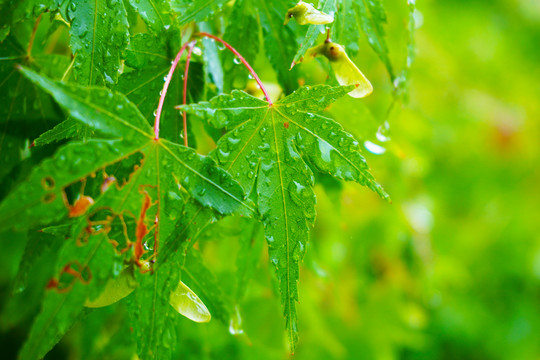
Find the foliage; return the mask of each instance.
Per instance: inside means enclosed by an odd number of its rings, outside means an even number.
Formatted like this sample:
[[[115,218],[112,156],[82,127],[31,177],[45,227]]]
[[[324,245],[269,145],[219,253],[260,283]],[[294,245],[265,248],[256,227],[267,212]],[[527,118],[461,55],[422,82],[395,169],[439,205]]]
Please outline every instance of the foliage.
[[[0,0],[0,148],[1,314],[2,343],[7,357],[38,358],[132,359],[207,358],[284,358],[292,351],[299,358],[533,358],[540,353],[533,336],[540,328],[535,298],[538,284],[538,245],[531,234],[537,218],[535,203],[534,179],[526,181],[527,163],[538,159],[538,151],[518,146],[537,140],[538,126],[512,122],[522,111],[537,115],[535,87],[516,68],[537,63],[538,24],[529,19],[520,39],[531,48],[508,66],[487,65],[483,52],[521,54],[513,38],[494,24],[491,30],[478,27],[476,18],[487,10],[477,4],[459,4],[459,22],[451,4],[425,4],[420,13],[414,1],[320,0],[309,13],[335,21],[323,25],[302,15],[284,25],[283,19],[295,1],[121,0]],[[370,79],[375,92],[363,100],[349,96],[354,86],[337,86],[341,68],[330,60],[300,61],[327,38],[327,30],[332,41],[343,46],[351,66]],[[506,40],[495,49],[463,29],[467,26]],[[212,33],[232,45],[257,72],[249,73],[235,54],[203,33]],[[483,65],[464,66],[472,56],[457,45],[457,37],[480,48],[471,50]],[[367,168],[366,157],[393,198],[393,204]],[[508,10],[498,3],[484,6],[494,17]],[[456,89],[436,88],[433,82],[456,84]],[[513,89],[514,97],[499,89],[500,82]],[[415,66],[415,41],[422,50]],[[513,216],[505,208],[524,209]],[[510,244],[520,241],[534,250]],[[486,121],[473,122],[463,113]],[[415,29],[426,29],[415,39]],[[174,76],[168,73],[178,61]]]

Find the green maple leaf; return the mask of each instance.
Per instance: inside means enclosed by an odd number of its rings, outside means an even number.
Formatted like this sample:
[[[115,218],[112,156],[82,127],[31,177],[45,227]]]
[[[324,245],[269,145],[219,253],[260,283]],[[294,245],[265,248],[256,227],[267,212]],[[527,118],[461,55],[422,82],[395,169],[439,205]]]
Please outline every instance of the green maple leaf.
[[[291,28],[283,25],[283,17],[291,3],[283,0],[269,1],[260,1],[244,0],[235,2],[231,18],[237,19],[230,23],[225,32],[225,39],[240,51],[245,58],[255,58],[259,49],[258,45],[259,41],[258,36],[262,31],[262,37],[268,58],[277,75],[277,79],[286,94],[290,93],[297,88],[297,69],[288,70],[287,65],[291,63],[297,50],[295,35]],[[200,0],[196,1],[174,0],[171,5],[173,9],[182,15],[179,21],[181,25],[190,21],[201,21],[209,17],[212,12],[211,9],[224,3],[222,0]],[[227,82],[234,81],[234,85],[242,86],[243,75],[233,68],[232,63],[233,56],[224,53],[223,63]],[[247,27],[250,31],[244,31]]]
[[[124,161],[137,154],[143,157],[140,165],[133,169],[126,183],[113,186],[96,196],[95,203],[81,216],[73,216],[71,238],[66,241],[58,258],[57,273],[61,273],[66,264],[77,263],[78,269],[92,279],[88,284],[77,281],[69,291],[64,293],[48,292],[40,314],[37,318],[21,354],[23,358],[40,358],[55,344],[81,313],[85,300],[97,297],[104,288],[107,279],[118,275],[118,264],[123,259],[111,244],[113,240],[118,242],[135,237],[134,228],[139,218],[151,228],[146,238],[157,252],[160,239],[167,239],[172,233],[183,206],[181,187],[203,207],[211,207],[221,214],[237,213],[249,216],[254,210],[244,199],[242,188],[210,158],[198,155],[194,150],[162,139],[155,140],[152,129],[136,107],[123,96],[103,88],[88,88],[55,82],[23,67],[22,73],[53,96],[72,116],[100,133],[107,134],[109,139],[94,139],[84,143],[73,142],[59,149],[55,155],[35,168],[28,179],[7,197],[0,206],[0,228],[13,227],[23,228],[48,224],[66,218],[69,213],[64,197],[66,187],[88,178],[111,165]],[[158,251],[155,260],[155,272],[141,280],[142,288],[152,287],[164,291],[168,289],[170,269],[159,266],[162,256]],[[151,309],[169,311],[167,307],[159,305],[168,294],[154,293],[150,300],[143,300],[142,306],[150,309],[145,313],[152,314]],[[157,357],[156,351],[167,347],[162,337],[153,337],[144,351]],[[147,322],[147,328],[159,329],[158,313]],[[93,226],[94,217],[105,213],[113,215],[102,218],[100,225]],[[147,198],[149,211],[141,212]],[[111,229],[102,233],[101,225]]]
[[[141,113],[149,120],[153,120],[153,113],[158,108],[159,97],[155,94],[159,94],[163,87],[164,79],[167,75],[171,66],[171,61],[175,58],[177,49],[181,47],[177,43],[180,35],[176,32],[172,32],[166,36],[156,37],[149,34],[139,34],[131,38],[131,42],[125,54],[125,64],[134,70],[124,72],[121,76],[115,90],[122,92],[136,105]],[[171,80],[163,107],[162,116],[168,120],[163,123],[160,131],[166,139],[176,142],[180,142],[183,129],[182,114],[174,109],[175,105],[181,104],[183,99],[183,79],[178,70]],[[200,98],[202,88],[200,84],[205,82],[201,64],[192,61],[189,70],[187,100],[194,101]],[[179,69],[183,68],[184,64],[180,63]]]
[[[0,18],[0,42],[4,40],[10,32],[12,26],[33,16],[36,17],[38,16],[47,10],[52,11],[57,9],[60,5],[62,1],[60,0],[27,0],[23,1],[15,0],[0,0],[0,9],[2,9],[2,15]]]
[[[288,335],[293,350],[297,340],[296,302],[298,298],[297,284],[299,267],[309,235],[309,226],[313,224],[315,217],[314,177],[309,165],[338,179],[357,182],[370,188],[384,198],[389,197],[374,180],[360,151],[359,143],[335,121],[317,114],[349,91],[352,87],[331,87],[323,85],[311,88],[303,87],[289,96],[270,106],[264,101],[240,91],[235,91],[230,95],[217,96],[209,101],[182,107],[186,111],[208,118],[213,126],[227,129],[228,133],[221,138],[213,155],[219,162],[242,186],[247,193],[256,200],[265,229],[265,234],[269,247],[270,259],[277,271]]]
[[[27,56],[27,49],[23,48],[15,37],[9,36],[0,46],[0,52],[2,56],[0,60],[0,91],[0,180],[4,177],[14,166],[22,160],[23,155],[34,138],[60,121],[65,117],[48,95],[43,92],[34,84],[17,71],[15,67],[16,64],[23,64],[52,77],[59,78],[69,63],[69,59],[64,56],[39,54]]]
[[[170,14],[171,12],[170,1],[166,0],[128,0],[130,5],[141,17],[151,32],[157,34],[161,33],[169,28],[172,22]]]
[[[283,26],[283,17],[287,10],[289,5],[282,1],[258,1],[253,3],[257,10],[262,28],[263,38],[267,54],[270,62],[276,71],[278,80],[285,93],[289,94],[297,88],[297,72],[296,67],[289,71],[288,66],[291,62],[296,52],[296,42],[294,34],[289,26]]]
[[[75,82],[84,85],[104,85],[111,87],[117,83],[121,62],[121,55],[127,46],[129,38],[127,12],[122,1],[118,0],[103,2],[85,0],[69,3],[66,10],[67,16],[70,20],[70,44],[74,57],[73,71]],[[34,144],[39,146],[69,138],[85,140],[93,135],[93,131],[87,126],[70,117],[34,140]]]
[[[382,0],[362,0],[360,1],[355,1],[354,4],[358,21],[368,40],[368,42],[384,64],[393,83],[395,76],[389,56],[389,51],[387,46],[385,33],[383,25],[386,24],[387,20]]]
[[[246,59],[248,63],[253,64],[259,51],[259,37],[260,31],[257,16],[255,9],[249,0],[236,1],[230,17],[236,20],[229,22],[224,34],[224,40],[233,46]],[[248,76],[244,68],[237,65],[234,61],[234,54],[227,52],[223,54],[223,67],[225,71],[225,78],[228,91],[235,87],[238,88],[244,88],[246,84]],[[246,32],[245,29],[251,29]]]
[[[171,8],[180,15],[178,21],[181,26],[193,21],[198,22],[203,21],[219,12],[227,1],[228,0],[171,0]]]
[[[343,45],[346,49],[348,54],[352,56],[356,55],[359,51],[360,29],[356,19],[355,0],[341,0],[338,5],[337,11],[335,15],[335,20],[332,27],[331,36],[332,40],[339,44]]]
[[[163,88],[163,80],[170,70],[171,62],[176,55],[175,50],[179,48],[178,43],[179,37],[177,32],[172,31],[159,37],[149,34],[138,34],[130,38],[130,43],[124,53],[125,61],[125,69],[114,89],[126,95],[129,100],[134,103],[142,114],[149,122],[153,122],[153,114],[158,105],[159,99],[157,95]],[[161,131],[164,138],[176,142],[180,142],[183,128],[181,114],[173,109],[175,105],[182,103],[183,93],[183,80],[178,72],[171,81],[161,115],[169,120],[162,124]],[[73,118],[69,118],[35,139],[34,144],[38,146],[69,138],[81,140],[88,140],[93,134],[93,130],[83,123]],[[204,82],[201,65],[192,61],[188,85],[188,100],[199,99],[201,91],[199,84]]]
[[[83,0],[71,2],[68,8],[68,16],[71,20],[70,34],[71,36],[70,45],[75,58],[74,69],[75,77],[78,83],[86,85],[105,85],[110,86],[116,84],[121,64],[121,54],[127,45],[129,35],[127,13],[122,1],[118,0],[103,1]]]

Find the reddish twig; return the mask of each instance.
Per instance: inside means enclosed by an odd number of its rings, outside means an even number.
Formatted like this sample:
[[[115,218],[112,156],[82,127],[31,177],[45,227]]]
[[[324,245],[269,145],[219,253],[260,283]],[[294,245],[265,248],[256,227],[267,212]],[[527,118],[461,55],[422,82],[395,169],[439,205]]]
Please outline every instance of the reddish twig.
[[[183,105],[186,105],[187,95],[187,86],[189,66],[192,52],[195,42],[191,42],[189,46],[188,52],[186,60],[186,64],[184,73],[183,94]],[[183,118],[183,126],[184,140],[184,144],[187,148],[188,146],[187,121],[187,114],[184,110],[182,114]]]
[[[183,104],[186,105],[188,69],[192,51],[195,41],[191,41],[183,45],[177,55],[173,62],[165,81],[155,115],[154,130],[155,136],[155,140],[159,140],[159,129],[160,119],[166,94],[173,74],[186,47],[189,47],[184,76]],[[235,55],[244,65],[249,71],[257,82],[264,94],[267,102],[271,107],[273,104],[269,95],[262,82],[256,73],[253,69],[240,53],[229,44],[220,38],[205,32],[196,33],[196,36],[207,37],[215,40],[221,43]],[[187,147],[188,142],[187,135],[187,124],[186,113],[183,112],[184,139],[184,143]]]
[[[187,46],[194,42],[190,42],[185,44],[182,46],[173,62],[170,69],[165,81],[161,94],[157,109],[155,115],[154,130],[155,136],[155,140],[159,140],[159,130],[160,118],[161,114],[166,93],[168,88],[174,72],[183,53]]]
[[[29,42],[26,53],[26,57],[29,58],[31,57],[31,53],[33,45],[37,31],[38,27],[42,17],[42,14],[40,14],[36,20],[33,28]]]
[[[264,86],[256,73],[246,60],[240,55],[236,49],[235,49],[229,44],[220,38],[205,32],[201,32],[194,35],[201,36],[210,38],[220,42],[238,58],[250,72],[256,81],[263,92],[265,96],[266,100],[271,107],[273,104]]]

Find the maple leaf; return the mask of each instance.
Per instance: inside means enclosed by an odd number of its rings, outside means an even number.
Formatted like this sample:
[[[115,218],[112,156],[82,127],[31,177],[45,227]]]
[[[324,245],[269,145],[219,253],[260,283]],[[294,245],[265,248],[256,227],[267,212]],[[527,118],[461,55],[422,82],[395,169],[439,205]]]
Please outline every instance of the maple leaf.
[[[2,10],[2,15],[0,18],[0,42],[4,41],[8,34],[10,33],[11,27],[33,16],[37,17],[39,15],[48,10],[53,11],[59,7],[59,1],[51,0],[27,0],[23,1],[13,0],[0,0],[0,6]]]
[[[357,182],[370,188],[387,200],[388,196],[374,180],[360,151],[359,143],[336,122],[316,113],[322,111],[337,99],[350,91],[354,87],[333,87],[321,85],[310,88],[304,87],[276,103],[271,105],[242,91],[233,91],[231,95],[217,96],[209,101],[180,107],[182,109],[208,119],[212,126],[228,129],[228,133],[219,140],[217,148],[212,154],[219,162],[240,184],[251,197],[256,200],[265,230],[265,235],[269,248],[270,260],[277,270],[288,335],[293,351],[297,340],[296,302],[298,298],[297,282],[299,274],[299,263],[303,256],[309,235],[309,226],[313,224],[315,217],[315,195],[313,190],[314,178],[311,166],[338,179]]]
[[[236,213],[249,216],[254,212],[249,202],[244,201],[243,189],[209,157],[199,155],[192,149],[161,139],[155,141],[153,130],[137,108],[122,95],[103,88],[89,88],[55,82],[26,68],[20,68],[23,74],[46,91],[75,118],[83,122],[98,133],[107,135],[108,139],[92,139],[85,143],[73,142],[61,147],[54,156],[35,168],[27,180],[7,196],[0,206],[0,228],[16,227],[23,228],[48,224],[70,216],[72,219],[70,237],[61,248],[56,267],[57,278],[49,285],[53,290],[49,291],[21,354],[23,358],[41,358],[61,337],[80,315],[86,300],[99,296],[108,279],[118,275],[117,268],[127,250],[144,242],[151,250],[135,251],[135,264],[142,260],[154,262],[155,272],[140,279],[141,289],[154,289],[153,295],[145,294],[142,300],[148,322],[140,330],[157,331],[162,321],[155,317],[169,314],[170,309],[162,301],[175,278],[170,275],[178,261],[169,255],[171,265],[160,266],[162,257],[158,250],[160,239],[167,239],[172,233],[183,206],[183,191],[187,192],[202,207],[209,207],[222,214]],[[66,202],[66,188],[106,170],[112,164],[118,164],[138,155],[142,157],[139,165],[135,166],[125,183],[109,186],[106,177],[100,194],[75,211],[78,202],[72,205]],[[157,351],[167,347],[164,337],[155,336],[143,350],[148,356],[157,357]],[[143,292],[138,291],[135,300]]]
[[[295,36],[289,26],[283,26],[283,15],[287,12],[288,5],[281,1],[260,1],[253,3],[259,16],[259,20],[261,25],[265,47],[267,53],[270,61],[276,72],[278,80],[283,89],[287,95],[297,88],[297,80],[298,75],[296,69],[288,70],[286,64],[290,64],[296,51],[296,43]]]
[[[361,33],[358,28],[358,24],[356,20],[356,13],[355,0],[341,0],[337,6],[337,11],[335,15],[335,19],[331,31],[331,38],[337,43],[342,44],[350,55],[353,56],[357,54],[359,50],[359,42]]]
[[[18,40],[10,35],[0,46],[0,52],[2,56],[0,60],[0,116],[0,180],[4,177],[14,166],[22,160],[21,154],[27,149],[30,141],[41,133],[54,125],[64,118],[64,116],[47,94],[43,93],[39,88],[16,70],[15,63],[21,63],[52,77],[61,77],[63,70],[69,65],[69,58],[57,55],[47,55],[34,51],[37,55],[27,55],[28,50],[22,47]]]
[[[111,86],[115,84],[119,73],[121,52],[128,45],[128,25],[127,14],[123,2],[118,0],[108,1],[87,1],[71,2],[69,6],[67,15],[71,20],[70,32],[71,38],[70,43],[71,49],[75,57],[74,69],[77,82],[81,84],[90,85],[94,84]]]
[[[389,56],[388,49],[386,42],[385,33],[383,25],[386,24],[387,20],[382,0],[364,0],[353,2],[356,12],[358,21],[367,38],[370,45],[377,54],[385,66],[392,82],[394,81],[395,75]]]
[[[153,120],[153,114],[158,106],[159,97],[155,94],[159,94],[163,87],[163,81],[170,69],[171,63],[176,54],[172,50],[181,47],[177,44],[179,37],[179,32],[172,31],[165,36],[158,37],[148,34],[138,34],[132,37],[130,44],[125,53],[125,64],[134,70],[126,71],[120,76],[118,84],[114,89],[124,94],[136,105],[141,113],[149,120]],[[180,135],[182,131],[182,116],[178,111],[174,110],[174,106],[182,102],[183,96],[183,80],[180,74],[175,74],[171,80],[163,106],[162,116],[168,120],[161,125],[161,132],[164,138],[176,142],[181,141]],[[198,84],[204,83],[204,74],[200,63],[192,62],[190,66],[190,72],[188,82],[188,99],[199,100],[202,91]]]
[[[149,29],[152,33],[158,34],[168,29],[172,22],[170,14],[171,12],[170,5],[168,0],[129,0],[128,2],[135,12],[139,14]]]
[[[240,53],[241,53],[248,63],[254,63],[259,50],[259,35],[260,33],[257,15],[253,6],[249,0],[236,1],[231,17],[239,21],[231,21],[226,28],[223,38]],[[236,88],[244,88],[247,81],[248,76],[245,70],[241,67],[236,65],[234,61],[234,55],[229,52],[223,53],[223,67],[225,71],[224,75],[226,80],[225,82],[230,89],[230,84],[241,85]],[[244,31],[247,27],[251,31]],[[227,92],[233,90],[226,88]]]
[[[206,20],[207,18],[220,12],[227,0],[171,0],[171,8],[180,15],[178,21],[180,25],[183,25],[193,21],[198,22]]]

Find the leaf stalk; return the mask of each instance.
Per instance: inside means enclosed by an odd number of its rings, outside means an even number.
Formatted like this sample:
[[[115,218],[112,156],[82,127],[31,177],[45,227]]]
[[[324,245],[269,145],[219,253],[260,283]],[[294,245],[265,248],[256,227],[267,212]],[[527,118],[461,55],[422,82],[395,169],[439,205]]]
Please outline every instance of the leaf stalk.
[[[190,42],[187,56],[185,69],[184,73],[183,94],[183,105],[186,105],[187,94],[187,90],[188,74],[191,57],[192,51],[195,44],[194,40]],[[184,110],[182,114],[183,118],[183,124],[184,144],[187,148],[188,146],[187,122],[187,114]]]
[[[159,140],[159,131],[160,119],[166,94],[172,78],[172,76],[181,58],[181,57],[187,46],[193,45],[196,41],[192,41],[184,44],[181,48],[175,58],[172,64],[168,74],[165,79],[165,81],[160,97],[157,109],[155,115],[154,128],[155,140]]]
[[[265,96],[266,100],[271,107],[273,104],[268,93],[257,74],[249,64],[240,53],[224,40],[211,34],[204,32],[200,32],[194,35],[197,36],[207,37],[213,39],[221,43],[237,57],[250,72],[251,74],[257,82],[259,86],[263,92]]]

